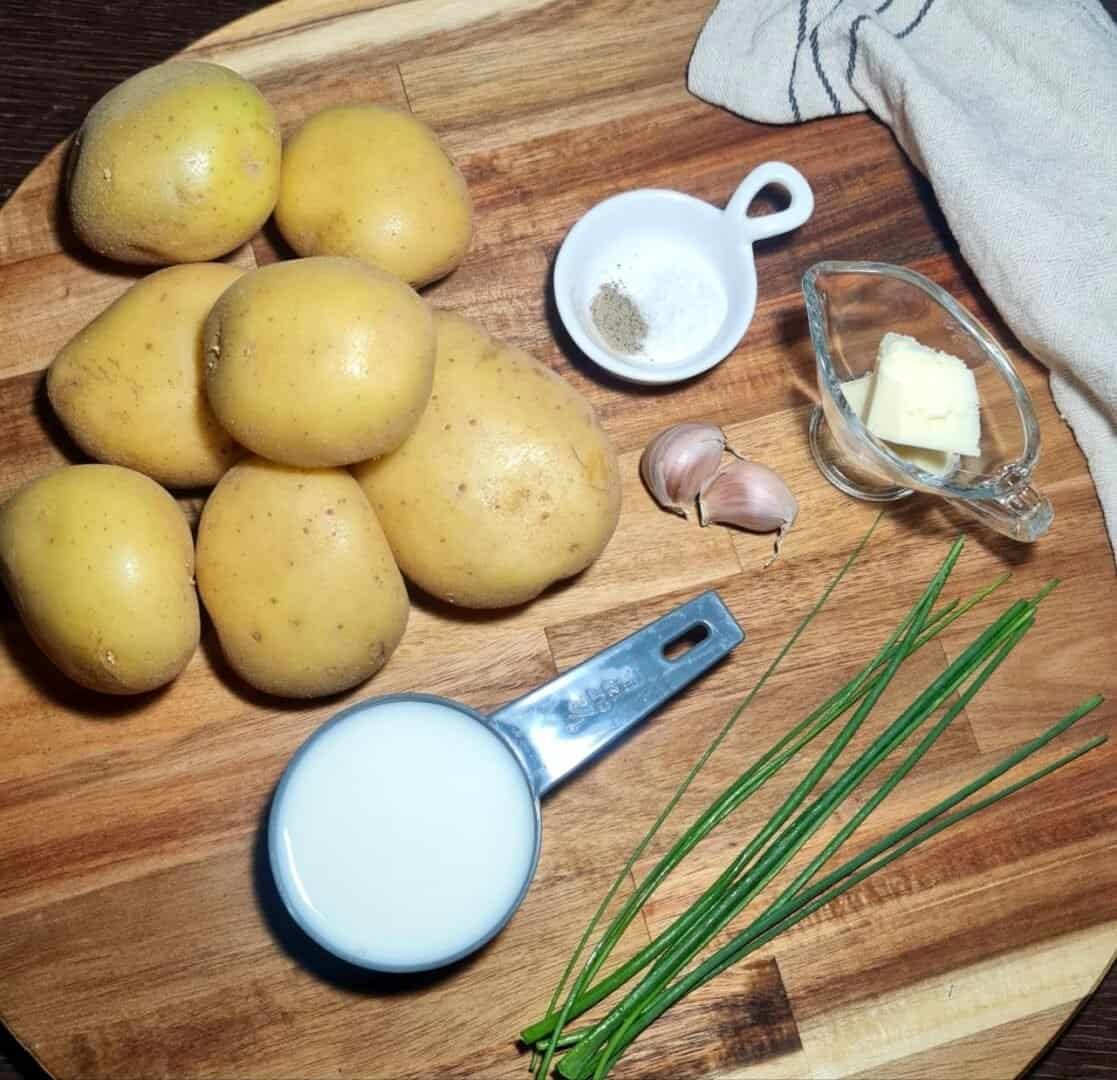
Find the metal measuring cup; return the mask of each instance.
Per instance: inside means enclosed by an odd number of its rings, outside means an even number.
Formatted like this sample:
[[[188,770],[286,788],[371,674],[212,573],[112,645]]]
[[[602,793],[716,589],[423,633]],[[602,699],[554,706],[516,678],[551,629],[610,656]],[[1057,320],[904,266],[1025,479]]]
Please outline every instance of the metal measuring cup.
[[[269,820],[268,855],[281,898],[296,923],[325,949],[351,963],[376,971],[407,972],[430,970],[454,962],[484,945],[504,927],[525,897],[538,864],[542,835],[540,800],[566,778],[608,747],[730,652],[745,635],[716,592],[707,592],[680,606],[561,675],[487,716],[453,700],[426,694],[399,694],[370,699],[342,710],[319,728],[290,760],[276,791]],[[288,796],[319,742],[340,726],[366,722],[372,710],[398,702],[428,703],[470,718],[501,742],[522,772],[534,808],[532,850],[513,900],[466,941],[458,941],[433,955],[376,954],[376,948],[356,948],[341,931],[322,920],[290,842]],[[340,877],[332,884],[344,886],[345,864],[329,869]],[[354,890],[369,887],[368,877],[352,883]],[[447,896],[447,911],[451,910],[455,898]],[[351,872],[365,873],[363,867],[350,867]]]

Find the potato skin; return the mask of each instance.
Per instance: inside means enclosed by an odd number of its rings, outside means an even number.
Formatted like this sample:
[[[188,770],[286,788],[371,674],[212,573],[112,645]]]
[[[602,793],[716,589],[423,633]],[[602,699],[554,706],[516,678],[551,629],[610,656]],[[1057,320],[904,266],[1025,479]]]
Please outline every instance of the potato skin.
[[[435,314],[438,354],[431,402],[412,436],[396,452],[353,469],[378,516],[404,575],[428,592],[449,602],[472,608],[499,608],[525,603],[553,582],[583,571],[602,551],[614,532],[620,512],[621,484],[616,453],[589,403],[558,375],[523,351],[499,342],[462,316],[439,310]]]
[[[218,423],[205,397],[202,333],[205,319],[216,300],[244,271],[225,263],[200,263],[165,268],[142,279],[81,330],[59,353],[48,370],[47,393],[53,408],[76,443],[95,460],[133,468],[172,488],[212,486],[243,451]]]
[[[193,583],[194,551],[187,520],[171,496],[151,479],[129,469],[100,464],[64,467],[24,484],[0,510],[0,574],[33,640],[68,677],[91,689],[121,696],[151,690],[174,680],[191,658],[199,640],[199,607]]]
[[[472,237],[472,205],[465,179],[446,153],[433,130],[409,112],[378,104],[361,104],[327,109],[309,118],[285,144],[276,221],[285,238],[299,255],[335,254],[360,258],[418,287],[446,275],[462,261]]]
[[[126,262],[152,265],[212,260],[235,249],[254,235],[272,211],[278,195],[281,154],[280,128],[272,107],[252,84],[226,67],[201,61],[177,60],[144,70],[112,89],[94,105],[76,136],[69,163],[68,198],[71,220],[80,239],[96,252]]]
[[[233,467],[219,483],[204,507],[197,538],[198,589],[216,628],[227,659],[240,676],[260,691],[303,699],[343,691],[369,678],[385,664],[402,637],[409,613],[407,592],[375,515],[352,475],[341,469],[300,470],[252,457]]]
[[[205,341],[208,398],[219,421],[240,444],[271,460],[304,468],[346,465],[390,451],[400,444],[415,426],[429,398],[435,354],[433,321],[428,306],[409,286],[391,275],[353,259],[318,257],[276,263],[245,274],[222,295],[206,320]]]

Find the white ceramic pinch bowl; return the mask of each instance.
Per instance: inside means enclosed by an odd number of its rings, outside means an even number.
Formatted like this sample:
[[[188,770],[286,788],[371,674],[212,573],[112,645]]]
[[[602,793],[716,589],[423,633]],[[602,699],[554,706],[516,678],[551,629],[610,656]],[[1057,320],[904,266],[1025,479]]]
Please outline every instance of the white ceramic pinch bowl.
[[[692,196],[668,189],[639,189],[615,195],[594,206],[568,231],[555,262],[553,286],[558,314],[576,346],[602,367],[625,380],[645,384],[666,384],[690,378],[715,366],[737,347],[752,320],[758,295],[753,243],[800,227],[812,214],[815,200],[806,179],[793,167],[781,162],[766,162],[747,174],[723,210]],[[601,289],[611,285],[634,304],[646,326],[641,347],[625,352],[610,344],[595,322],[592,306]],[[770,215],[750,216],[747,210],[758,193],[769,184],[785,189],[791,200],[786,208]]]

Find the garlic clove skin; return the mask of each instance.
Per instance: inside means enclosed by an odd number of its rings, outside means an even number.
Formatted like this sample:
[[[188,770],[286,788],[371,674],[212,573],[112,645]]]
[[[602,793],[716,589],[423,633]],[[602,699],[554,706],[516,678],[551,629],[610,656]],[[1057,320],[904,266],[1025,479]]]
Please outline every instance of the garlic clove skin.
[[[724,433],[714,424],[689,422],[673,426],[659,433],[645,449],[640,462],[640,474],[650,493],[661,506],[686,518],[704,484],[716,473],[726,446]]]
[[[794,523],[798,513],[797,501],[781,477],[768,467],[749,460],[735,459],[720,467],[701,489],[697,497],[700,524],[704,526],[713,522],[737,526],[753,532],[764,533],[777,531],[776,554],[784,537]]]

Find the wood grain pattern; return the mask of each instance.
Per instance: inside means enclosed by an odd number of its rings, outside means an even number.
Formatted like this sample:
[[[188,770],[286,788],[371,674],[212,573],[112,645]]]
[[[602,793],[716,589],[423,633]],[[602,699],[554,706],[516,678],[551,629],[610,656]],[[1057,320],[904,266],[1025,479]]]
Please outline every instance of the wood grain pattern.
[[[707,2],[523,0],[370,2],[290,0],[222,29],[195,48],[256,78],[289,127],[323,105],[366,96],[408,105],[438,129],[465,170],[477,208],[477,238],[463,267],[427,292],[550,362],[594,401],[623,454],[626,508],[614,543],[591,570],[522,611],[473,617],[418,598],[405,643],[374,683],[346,697],[421,687],[491,709],[702,589],[716,586],[750,633],[747,646],[547,804],[547,842],[533,891],[507,931],[477,957],[441,974],[396,981],[360,977],[307,944],[281,912],[263,861],[261,821],[287,756],[340,703],[291,705],[248,692],[229,672],[210,637],[176,685],[142,702],[106,702],[62,683],[4,606],[0,614],[0,1015],[49,1069],[64,1076],[512,1076],[524,1067],[509,1038],[539,1008],[613,868],[874,515],[827,487],[806,457],[805,420],[813,394],[813,362],[797,287],[802,270],[821,256],[904,261],[939,281],[1010,341],[962,263],[928,192],[883,128],[862,116],[786,130],[749,124],[688,97],[682,76]],[[1117,797],[1111,747],[889,869],[672,1013],[636,1046],[618,1076],[1015,1076],[1099,978],[1117,947]],[[1092,691],[1116,689],[1116,585],[1092,484],[1036,366],[1019,357],[1045,432],[1045,456],[1037,478],[1056,504],[1056,529],[1039,546],[1022,550],[923,500],[890,512],[867,559],[683,802],[683,821],[796,715],[816,702],[893,624],[958,530],[972,532],[955,588],[971,587],[1009,565],[1023,593],[1054,574],[1066,578],[1023,647],[866,834],[872,835],[949,789]],[[632,389],[602,376],[577,355],[556,324],[547,289],[551,259],[568,226],[595,201],[625,187],[669,185],[721,203],[748,167],[772,157],[793,161],[815,186],[818,212],[796,235],[760,247],[761,304],[743,347],[706,378],[672,391]],[[40,372],[63,341],[133,280],[79,251],[55,210],[61,149],[46,159],[0,212],[0,420],[0,496],[72,453],[43,404]],[[763,570],[770,540],[721,529],[700,530],[654,508],[635,470],[644,441],[665,423],[702,416],[724,424],[734,444],[783,471],[801,500],[801,519],[781,561]],[[679,909],[778,795],[740,813],[649,906],[643,935]],[[962,648],[973,618],[917,659],[894,692],[913,691]],[[283,254],[268,232],[235,256],[247,265]],[[1110,707],[1082,726],[1092,733],[1113,728]]]

